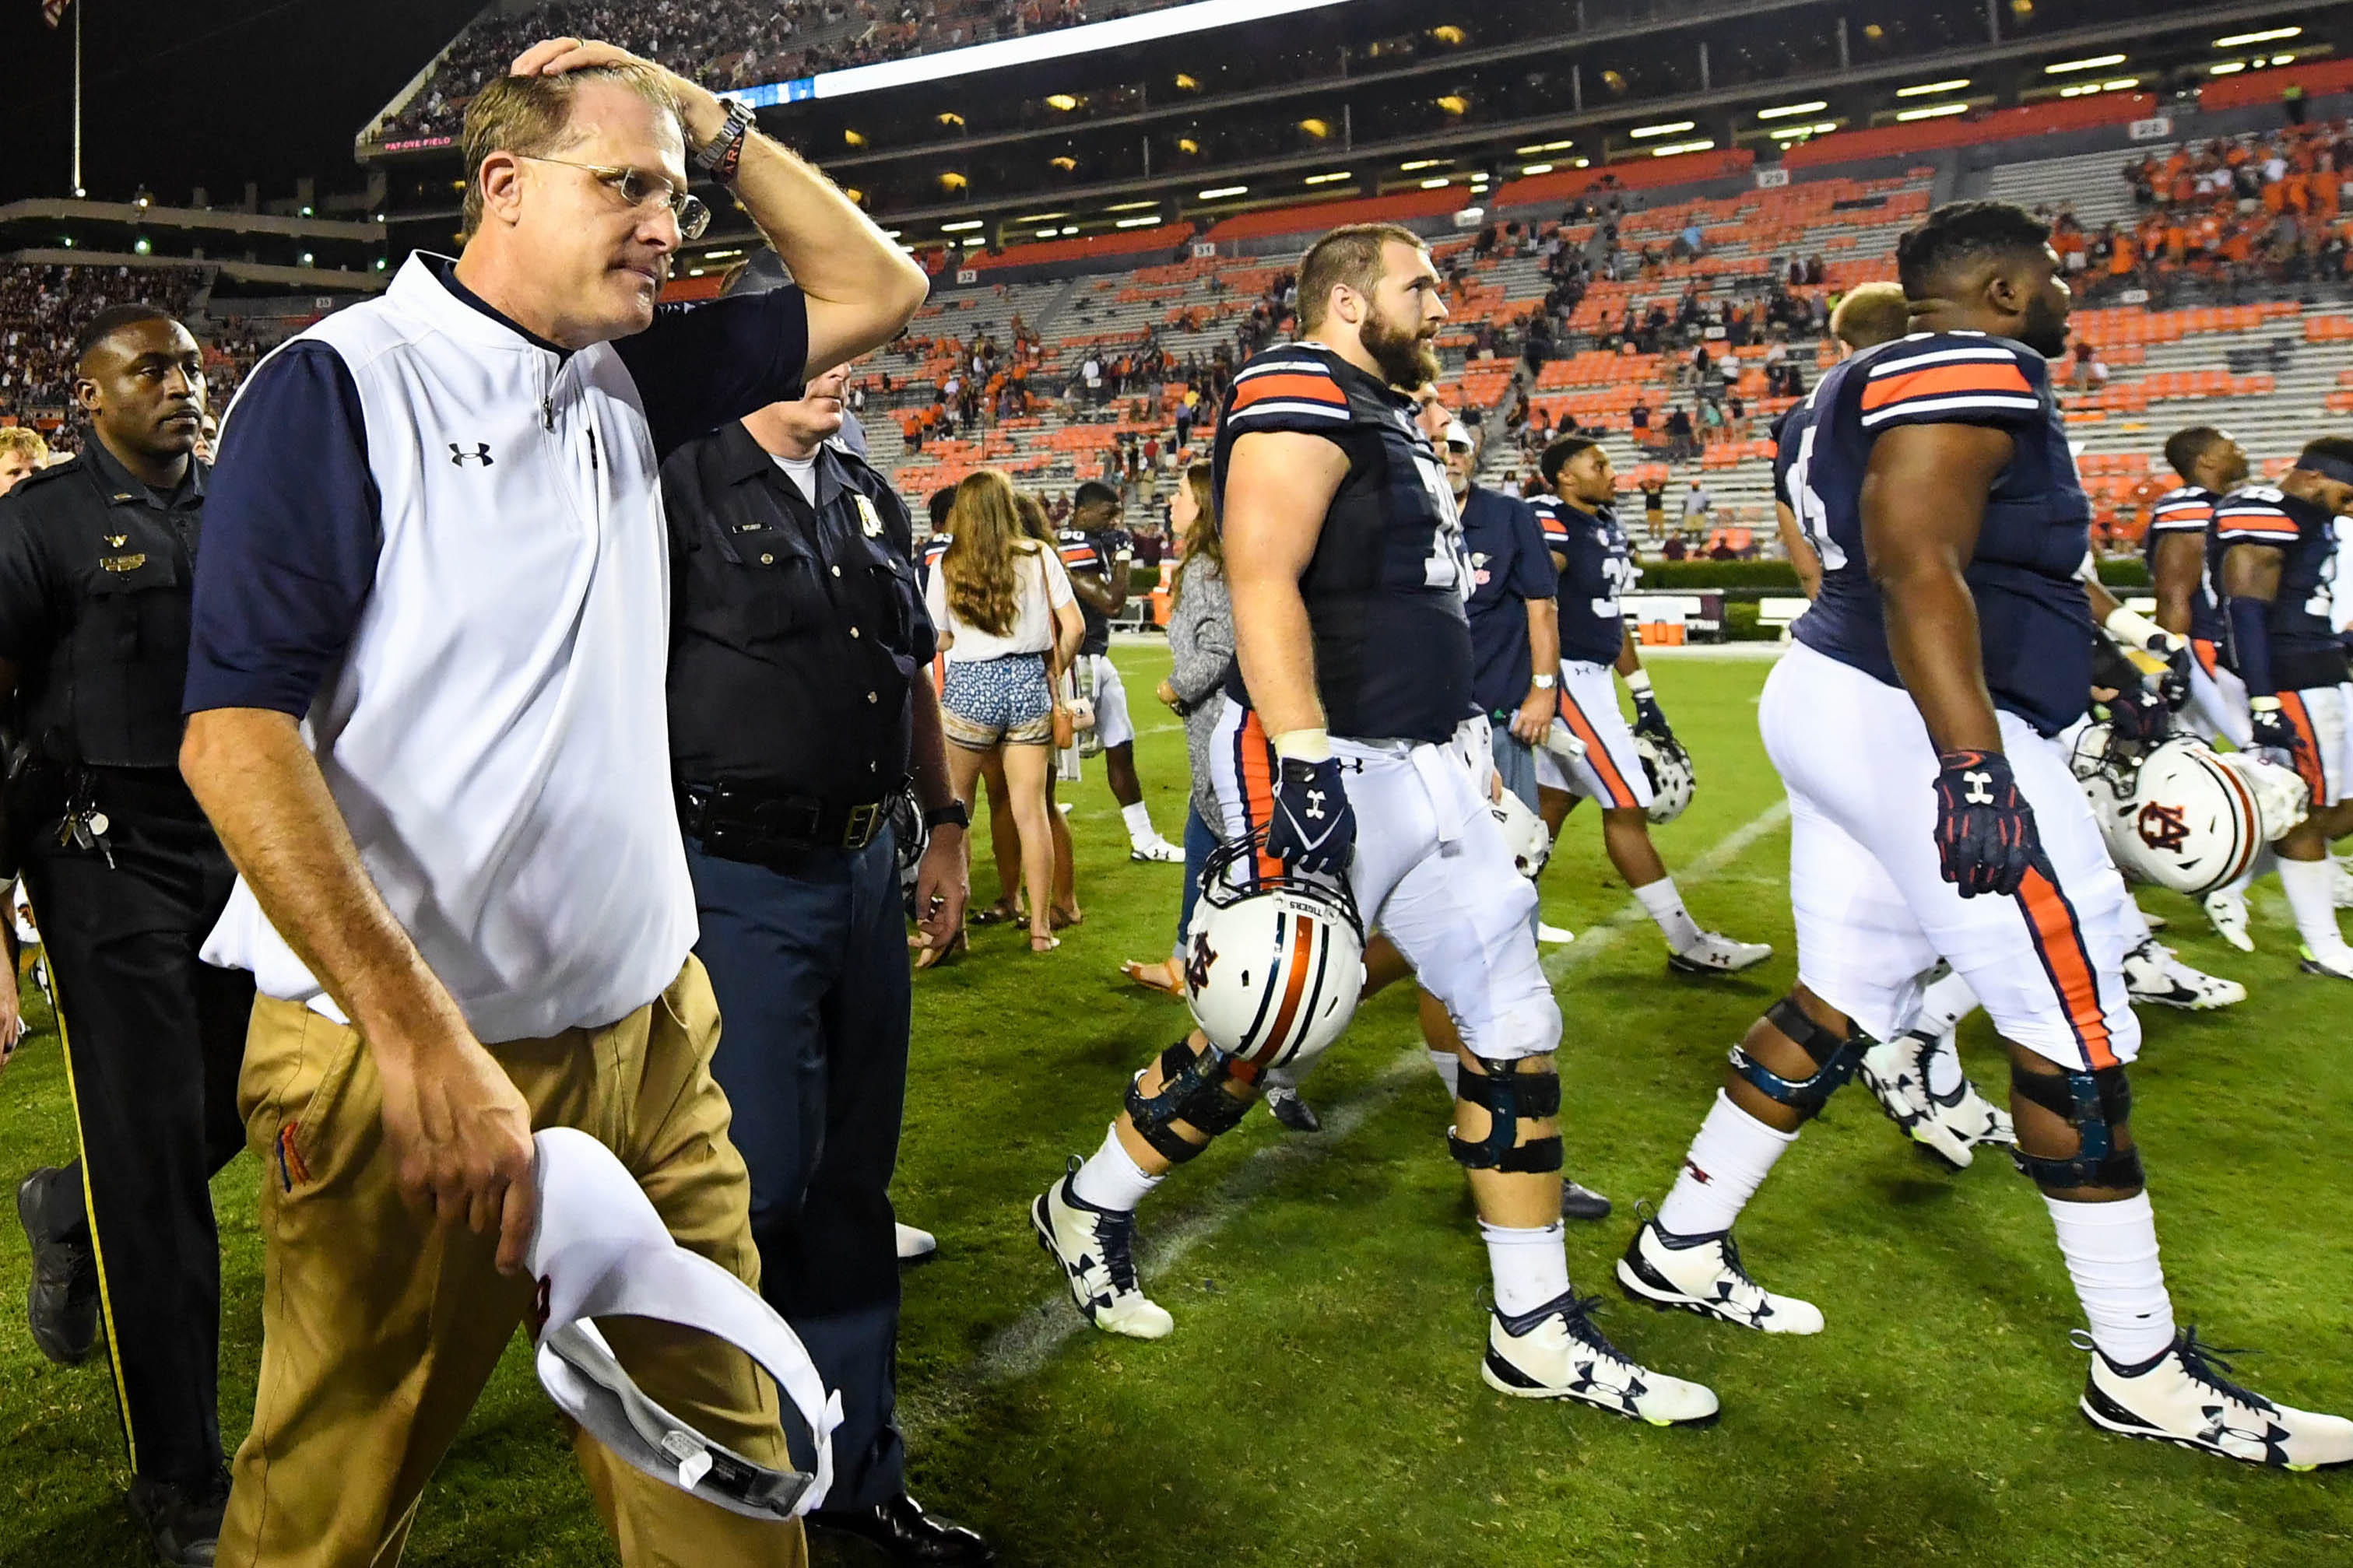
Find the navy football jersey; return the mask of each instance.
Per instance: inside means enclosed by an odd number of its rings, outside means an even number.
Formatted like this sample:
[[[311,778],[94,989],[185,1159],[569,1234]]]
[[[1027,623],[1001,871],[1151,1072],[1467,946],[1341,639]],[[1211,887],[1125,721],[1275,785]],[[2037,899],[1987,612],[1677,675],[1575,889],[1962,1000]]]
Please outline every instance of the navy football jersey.
[[[1641,574],[1633,564],[1628,540],[1610,506],[1590,514],[1556,498],[1537,498],[1535,504],[1549,552],[1558,559],[1558,617],[1562,660],[1615,665],[1625,637],[1621,595]]]
[[[2089,548],[2090,505],[2080,486],[2042,355],[2015,342],[1976,332],[1917,333],[1856,354],[1830,370],[1816,388],[1813,423],[1799,432],[1788,475],[1794,509],[1824,568],[1820,597],[1792,626],[1792,637],[1890,685],[1900,685],[1887,646],[1881,603],[1865,560],[1861,495],[1873,442],[1885,430],[1906,425],[1962,423],[2000,427],[2014,437],[2013,458],[1990,488],[1973,558],[1965,574],[1977,604],[1985,680],[1995,703],[2050,736],[2081,718],[2088,703],[2094,630],[2086,592],[2076,573]]]
[[[1330,440],[1346,453],[1348,467],[1299,584],[1311,626],[1319,695],[1331,734],[1351,739],[1444,742],[1472,712],[1471,642],[1465,603],[1471,585],[1454,500],[1445,472],[1415,420],[1416,404],[1322,345],[1302,342],[1263,350],[1239,370],[1219,415],[1212,453],[1213,486],[1220,517],[1226,517],[1225,489],[1234,442],[1256,431],[1307,433]],[[1249,702],[1238,664],[1226,689],[1239,701]]]
[[[936,568],[938,561],[945,552],[954,536],[944,531],[934,533],[922,545],[918,565],[920,582],[927,587],[930,574]]]
[[[1122,552],[1132,551],[1132,539],[1124,530],[1109,529],[1093,533],[1075,527],[1062,527],[1056,533],[1058,548],[1066,570],[1102,576],[1107,582],[1113,581],[1113,574],[1126,569],[1117,559]],[[1109,619],[1081,597],[1076,600],[1085,627],[1080,651],[1083,654],[1104,654],[1109,647]]]
[[[2200,541],[2202,560],[2217,497],[2204,487],[2189,483],[2168,491],[2155,502],[2144,541],[2144,561],[2155,581],[2158,541],[2169,535],[2193,534]],[[2192,638],[2219,643],[2224,637],[2219,606],[2213,593],[2211,574],[2201,568],[2200,580],[2191,594],[2189,635]]]
[[[2279,550],[2283,554],[2278,589],[2267,618],[2271,671],[2279,690],[2300,690],[2338,684],[2347,679],[2347,654],[2335,625],[2333,597],[2336,560],[2335,518],[2325,509],[2269,486],[2245,486],[2216,500],[2208,546],[2208,576],[2220,591],[2224,556],[2234,545],[2253,544]],[[2224,655],[2235,670],[2238,661],[2226,636]]]
[[[1461,509],[1464,547],[1472,584],[1468,610],[1473,657],[1473,701],[1492,717],[1516,709],[1528,693],[1533,672],[1525,602],[1552,598],[1557,581],[1535,510],[1525,500],[1474,485],[1469,489]]]
[[[1773,473],[1773,485],[1776,500],[1797,514],[1799,508],[1790,489],[1789,473],[1802,447],[1806,432],[1812,426],[1815,416],[1815,395],[1820,390],[1819,384],[1813,392],[1776,417],[1769,429],[1776,448]]]

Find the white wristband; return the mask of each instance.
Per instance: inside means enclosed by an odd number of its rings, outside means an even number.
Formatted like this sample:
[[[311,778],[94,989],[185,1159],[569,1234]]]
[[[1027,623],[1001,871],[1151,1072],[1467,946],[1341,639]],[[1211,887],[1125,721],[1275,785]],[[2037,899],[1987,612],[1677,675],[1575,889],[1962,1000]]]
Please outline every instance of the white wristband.
[[[1647,669],[1638,668],[1635,671],[1623,677],[1624,682],[1629,691],[1637,696],[1647,696],[1651,694],[1651,679]]]
[[[2120,605],[2103,622],[2104,630],[2118,643],[2160,658],[2169,656],[2176,645],[2173,636],[2147,617]]]
[[[1324,728],[1289,731],[1273,738],[1272,746],[1277,758],[1314,763],[1328,761],[1332,755],[1328,732]]]
[[[2248,698],[2248,706],[2252,711],[2274,711],[2282,710],[2284,705],[2281,699],[2275,695],[2255,695]]]

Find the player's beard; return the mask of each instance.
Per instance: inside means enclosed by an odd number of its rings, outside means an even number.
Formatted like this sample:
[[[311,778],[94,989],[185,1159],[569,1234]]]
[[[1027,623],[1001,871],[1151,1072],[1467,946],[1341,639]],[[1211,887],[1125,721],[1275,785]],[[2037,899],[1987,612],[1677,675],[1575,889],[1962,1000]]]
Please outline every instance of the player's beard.
[[[1405,391],[1413,391],[1435,382],[1440,374],[1440,363],[1432,342],[1411,329],[1398,331],[1377,310],[1368,315],[1359,331],[1359,342],[1375,360],[1386,383]]]
[[[2038,295],[2023,315],[2017,335],[2018,340],[2050,360],[2058,359],[2064,352],[2069,334],[2068,317],[2065,308],[2054,304],[2045,296]]]

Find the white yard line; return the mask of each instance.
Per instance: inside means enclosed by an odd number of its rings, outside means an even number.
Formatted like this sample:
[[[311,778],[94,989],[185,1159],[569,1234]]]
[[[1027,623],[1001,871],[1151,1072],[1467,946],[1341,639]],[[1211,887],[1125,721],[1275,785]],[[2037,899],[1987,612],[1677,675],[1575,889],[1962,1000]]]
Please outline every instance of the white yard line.
[[[1146,1280],[1166,1276],[1203,1243],[1218,1236],[1276,1181],[1326,1159],[1419,1075],[1431,1071],[1419,1040],[1383,1068],[1368,1087],[1320,1110],[1324,1128],[1318,1135],[1287,1136],[1253,1152],[1184,1219],[1157,1231],[1146,1223],[1139,1236],[1139,1265]],[[913,1435],[952,1420],[993,1388],[1036,1374],[1072,1338],[1089,1329],[1064,1290],[1056,1290],[993,1337],[976,1356],[936,1384],[901,1391],[898,1412],[902,1427]],[[1760,838],[1780,827],[1789,813],[1784,798],[1725,837],[1676,875],[1680,884],[1697,884],[1717,875]],[[1545,972],[1553,982],[1609,948],[1620,934],[1648,919],[1639,901],[1625,905],[1546,960]]]

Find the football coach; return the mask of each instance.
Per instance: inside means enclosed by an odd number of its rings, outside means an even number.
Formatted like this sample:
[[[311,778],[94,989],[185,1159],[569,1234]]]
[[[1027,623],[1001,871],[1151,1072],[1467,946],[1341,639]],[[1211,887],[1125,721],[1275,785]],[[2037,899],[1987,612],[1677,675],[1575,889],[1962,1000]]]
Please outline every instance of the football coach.
[[[206,954],[257,976],[238,1108],[264,1169],[264,1339],[254,1424],[235,1458],[220,1565],[395,1563],[426,1483],[534,1297],[518,1269],[534,1226],[533,1129],[576,1127],[612,1147],[680,1242],[758,1285],[746,1173],[709,1065],[719,1032],[671,793],[666,726],[667,540],[657,471],[663,454],[893,337],[925,297],[923,274],[827,180],[753,128],[751,111],[609,46],[571,38],[538,43],[468,107],[466,239],[457,260],[412,256],[382,297],[317,323],[259,366],[227,418],[195,591],[182,767],[241,876]],[[746,1520],[647,1478],[577,1434],[580,1464],[625,1564],[798,1564],[806,1556],[798,1522]],[[606,1323],[615,1351],[649,1398],[760,1465],[792,1464],[774,1389],[739,1351],[640,1319]],[[691,306],[655,304],[675,251],[708,221],[689,186],[689,163],[733,192],[789,267],[796,287]]]

